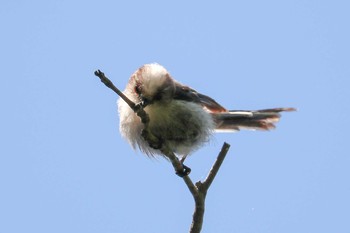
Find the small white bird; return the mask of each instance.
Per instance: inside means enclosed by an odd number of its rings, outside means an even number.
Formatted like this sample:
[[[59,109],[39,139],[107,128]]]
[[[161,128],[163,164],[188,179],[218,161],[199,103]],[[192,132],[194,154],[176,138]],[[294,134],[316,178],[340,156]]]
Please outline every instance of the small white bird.
[[[294,111],[294,108],[278,108],[253,111],[231,110],[226,109],[210,97],[199,93],[190,87],[185,86],[174,80],[166,69],[160,65],[155,63],[153,64],[147,64],[141,67],[133,73],[123,93],[131,100],[135,103],[143,103],[144,109],[149,116],[150,121],[148,130],[178,156],[183,161],[186,156],[197,149],[210,139],[211,134],[215,131],[237,131],[241,129],[264,130],[269,130],[275,128],[274,124],[279,120],[280,116],[279,112],[286,111]],[[120,117],[120,131],[123,137],[127,139],[133,148],[139,147],[140,150],[149,156],[159,155],[164,156],[158,148],[150,145],[141,135],[144,125],[140,119],[128,105],[121,98],[118,102],[118,106]]]

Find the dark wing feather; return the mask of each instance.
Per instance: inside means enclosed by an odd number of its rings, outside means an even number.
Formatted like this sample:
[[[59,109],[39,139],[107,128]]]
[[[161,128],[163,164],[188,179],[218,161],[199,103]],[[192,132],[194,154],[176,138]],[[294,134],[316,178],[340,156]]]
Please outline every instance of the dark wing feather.
[[[174,99],[187,101],[194,102],[200,104],[207,109],[212,112],[227,112],[227,110],[213,99],[210,97],[199,93],[193,89],[189,87],[181,85],[180,83],[176,83],[175,93],[174,95]]]

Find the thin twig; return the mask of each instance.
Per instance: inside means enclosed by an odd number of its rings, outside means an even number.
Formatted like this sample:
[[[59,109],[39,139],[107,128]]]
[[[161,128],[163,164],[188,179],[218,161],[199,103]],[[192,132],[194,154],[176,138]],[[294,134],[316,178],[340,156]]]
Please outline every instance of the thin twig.
[[[194,210],[192,223],[190,229],[190,233],[200,233],[203,224],[203,220],[205,208],[205,200],[207,192],[215,177],[229,149],[230,145],[225,142],[217,158],[208,174],[206,178],[203,182],[199,181],[194,185],[192,181],[188,175],[182,177],[193,197],[195,202],[195,210]],[[130,107],[141,119],[144,125],[144,130],[142,133],[142,135],[146,141],[150,144],[155,143],[153,135],[148,131],[149,120],[148,114],[144,110],[142,105],[137,104],[132,101],[119,90],[100,70],[95,71],[95,73],[106,86],[111,89],[123,99]],[[160,150],[171,162],[173,166],[176,171],[183,169],[183,166],[177,157],[174,152],[169,149],[166,144],[163,143]]]
[[[225,158],[230,147],[230,146],[226,141],[223,145],[221,150],[217,158],[208,174],[206,178],[203,182],[199,181],[195,185],[198,191],[198,195],[195,197],[194,195],[195,203],[195,210],[193,214],[193,219],[190,230],[190,233],[199,233],[201,230],[203,222],[205,207],[205,201],[207,192],[215,177],[219,170],[221,165]]]
[[[142,106],[143,105],[137,104],[132,101],[112,83],[113,82],[109,80],[102,71],[98,70],[94,72],[95,75],[100,78],[101,82],[105,84],[107,87],[111,89],[125,101],[130,107],[141,119],[143,124],[145,124],[145,126],[148,126],[149,120],[148,114],[145,112]]]
[[[175,170],[176,171],[177,171],[181,170],[183,166],[179,160],[174,153],[163,146],[162,151],[162,152],[171,162]],[[198,194],[198,190],[188,175],[182,177],[189,190],[193,196],[197,196]]]
[[[111,89],[123,99],[130,107],[131,108],[135,111],[136,111],[135,108],[136,104],[130,100],[127,96],[125,96],[123,92],[122,92],[116,87],[115,86],[105,75],[102,71],[98,70],[94,72],[95,75],[100,78],[101,82],[105,84],[107,87]]]
[[[229,144],[225,142],[222,147],[220,152],[217,158],[208,174],[208,175],[204,181],[202,183],[203,189],[204,187],[207,191],[208,190],[218,172],[219,168],[220,169],[222,162],[223,162],[230,147],[230,145]]]

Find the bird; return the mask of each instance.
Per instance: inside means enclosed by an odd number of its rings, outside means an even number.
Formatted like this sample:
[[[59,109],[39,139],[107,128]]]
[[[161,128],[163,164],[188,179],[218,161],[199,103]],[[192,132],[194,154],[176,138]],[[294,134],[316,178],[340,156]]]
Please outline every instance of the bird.
[[[198,92],[194,89],[175,80],[163,66],[157,63],[153,63],[143,65],[132,74],[123,93],[132,101],[136,104],[140,104],[149,117],[148,130],[157,140],[160,144],[153,144],[146,140],[142,133],[145,126],[138,115],[129,106],[123,99],[118,99],[118,109],[120,120],[119,129],[122,136],[126,139],[135,150],[137,148],[149,157],[154,157],[161,156],[167,158],[167,155],[163,154],[161,147],[165,146],[181,160],[182,164],[186,157],[211,140],[213,132],[235,132],[242,129],[267,131],[275,128],[275,123],[279,121],[281,112],[286,112],[295,111],[295,108],[276,108],[257,110],[228,110],[212,98]],[[182,176],[186,175],[191,171],[188,167],[184,165],[187,169]]]

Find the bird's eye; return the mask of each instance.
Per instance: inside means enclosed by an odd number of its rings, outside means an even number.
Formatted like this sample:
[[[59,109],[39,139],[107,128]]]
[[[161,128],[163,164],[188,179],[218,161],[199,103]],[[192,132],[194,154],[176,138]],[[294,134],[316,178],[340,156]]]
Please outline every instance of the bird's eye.
[[[142,89],[140,85],[136,85],[135,87],[135,91],[139,96],[141,93]]]

